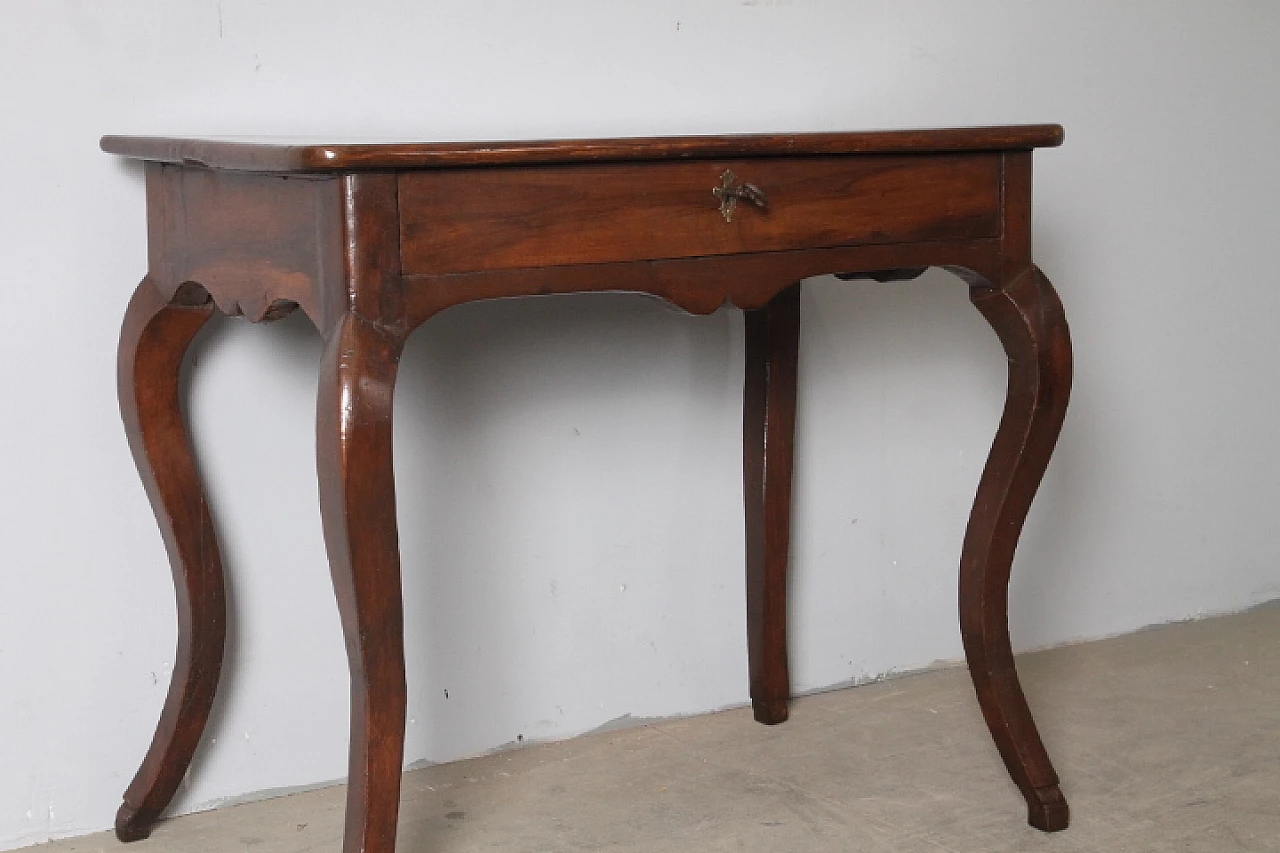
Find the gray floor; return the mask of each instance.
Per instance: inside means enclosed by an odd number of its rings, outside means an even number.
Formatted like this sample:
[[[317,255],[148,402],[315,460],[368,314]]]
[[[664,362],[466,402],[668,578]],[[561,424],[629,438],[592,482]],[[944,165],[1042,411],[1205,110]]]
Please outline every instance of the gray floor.
[[[1156,629],[1116,639],[1027,655],[1018,660],[1024,683],[1074,813],[1071,829],[1049,837],[1025,826],[1025,808],[992,747],[963,669],[942,670],[795,701],[789,723],[771,729],[753,723],[746,709],[532,747],[410,773],[404,778],[398,850],[449,853],[468,851],[770,851],[905,851],[912,853],[1011,851],[1118,853],[1125,851],[1280,851],[1280,607],[1272,605],[1245,614]],[[250,851],[272,853],[340,850],[343,788],[338,787],[169,820],[130,853]],[[124,851],[109,834],[102,834],[30,848],[41,853]]]

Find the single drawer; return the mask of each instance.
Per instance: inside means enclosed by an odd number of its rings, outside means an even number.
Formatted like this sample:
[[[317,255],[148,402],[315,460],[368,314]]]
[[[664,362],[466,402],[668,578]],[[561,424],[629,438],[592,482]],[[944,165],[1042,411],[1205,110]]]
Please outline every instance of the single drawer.
[[[399,179],[402,267],[404,274],[432,274],[715,255],[865,244],[992,237],[1000,233],[1000,158],[998,154],[816,157],[425,170],[402,173]],[[764,195],[765,208],[741,197],[727,222],[716,189],[724,186],[727,172],[734,187],[749,183]]]

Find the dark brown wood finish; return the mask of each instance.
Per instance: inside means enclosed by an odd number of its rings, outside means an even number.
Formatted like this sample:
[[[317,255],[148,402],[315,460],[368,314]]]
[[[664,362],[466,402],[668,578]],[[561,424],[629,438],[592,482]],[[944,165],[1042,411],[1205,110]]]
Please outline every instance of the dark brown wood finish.
[[[1000,233],[1000,156],[967,155],[792,158],[545,167],[475,168],[409,172],[401,177],[399,189],[405,272],[411,274],[434,274],[777,251],[846,245],[995,237]],[[767,210],[741,208],[730,222],[721,213],[717,190],[725,174],[737,175],[763,189],[769,200]],[[948,199],[945,208],[934,203],[939,196]]]
[[[149,269],[153,281],[167,296],[187,282],[199,282],[211,295],[221,313],[257,322],[278,318],[300,307],[322,328],[327,316],[321,301],[335,289],[325,279],[341,270],[341,191],[338,177],[259,176],[147,163]]]
[[[334,585],[345,634],[351,681],[351,727],[344,851],[394,851],[402,763],[406,705],[400,572],[392,461],[392,400],[402,337],[350,312],[329,333],[322,362],[317,421],[317,451],[322,518]]]
[[[508,165],[595,162],[637,162],[658,160],[821,155],[922,153],[1024,150],[1061,145],[1064,131],[1057,125],[1014,126],[823,133],[484,142],[348,141],[246,137],[181,138],[126,136],[105,136],[100,143],[104,151],[138,159],[236,171],[297,173]]]
[[[744,483],[747,619],[751,698],[755,720],[772,726],[788,719],[789,679],[787,648],[787,573],[790,541],[791,503],[800,321],[800,283],[780,292],[763,308],[745,312],[744,453]]]
[[[699,258],[498,271],[432,276],[406,276],[406,316],[412,329],[444,309],[466,301],[522,296],[611,291],[633,292],[657,296],[692,314],[709,314],[728,304],[746,310],[764,307],[772,297],[797,280],[840,270],[869,270],[894,269],[910,261],[963,268],[998,277],[1001,256],[999,240],[865,246],[718,257],[712,262]]]
[[[406,333],[400,315],[394,176],[370,174],[343,178],[344,270],[342,290],[350,310],[338,314],[333,327],[324,330],[326,344],[321,364],[317,414],[317,463],[325,540],[346,643],[351,683],[351,706],[345,851],[394,851],[405,728],[406,698],[400,568],[392,454],[392,415],[396,373]]]
[[[178,643],[170,685],[157,730],[144,761],[126,792],[114,824],[122,842],[145,838],[181,783],[206,725],[220,676],[225,638],[226,605],[223,571],[215,532],[180,405],[180,378],[183,356],[192,340],[213,315],[214,305],[199,287],[188,287],[166,296],[149,275],[139,284],[125,314],[118,355],[118,391],[120,407],[133,456],[162,534],[174,576],[178,616]]]
[[[1062,423],[1070,377],[1070,346],[1060,302],[1030,256],[1031,147],[1061,142],[1061,128],[1037,126],[936,131],[522,143],[335,145],[107,137],[103,148],[147,160],[150,270],[126,315],[120,355],[121,401],[130,441],[170,552],[179,604],[180,640],[173,684],[151,749],[126,797],[116,828],[122,840],[143,837],[166,806],[190,762],[216,688],[224,635],[221,571],[211,523],[182,419],[177,380],[185,347],[214,311],[268,321],[300,306],[326,338],[317,409],[317,462],[326,543],[348,651],[352,704],[346,852],[392,853],[394,844],[405,713],[403,624],[390,421],[397,365],[406,336],[440,310],[476,299],[607,290],[649,293],[698,314],[731,304],[748,311],[743,433],[751,699],[759,721],[776,724],[787,717],[786,594],[801,281],[824,272],[894,281],[942,265],[960,274],[1009,353],[1010,395],[970,519],[959,578],[962,634],[979,701],[1001,755],[1028,802],[1032,824],[1049,831],[1066,826],[1067,808],[1016,677],[1008,635],[1006,590],[1017,538]],[[721,206],[729,195],[742,202],[726,216]]]
[[[977,493],[962,551],[959,585],[961,630],[969,669],[986,722],[1010,774],[1028,802],[1030,824],[1044,831],[1065,829],[1070,815],[1058,779],[1040,738],[1017,676],[1008,630],[1007,593],[1016,543],[1063,423],[1071,385],[1072,359],[1069,335],[1062,306],[1052,286],[1038,269],[1031,265],[1005,287],[972,288],[971,299],[1001,339],[1010,363],[1008,399]]]
[[[976,495],[962,550],[959,584],[961,630],[971,677],[985,718],[1001,756],[1028,803],[1029,823],[1044,831],[1063,830],[1069,823],[1069,810],[1056,773],[1041,740],[1016,673],[1008,629],[1007,592],[1015,549],[1025,520],[1055,446],[1065,416],[1071,385],[1073,364],[1070,337],[1062,304],[1048,279],[1032,264],[1031,239],[1032,158],[1029,151],[1006,154],[1004,189],[1005,222],[999,279],[989,280],[965,270],[957,271],[971,284],[970,299],[997,333],[1007,354],[1009,378],[1006,405]]]

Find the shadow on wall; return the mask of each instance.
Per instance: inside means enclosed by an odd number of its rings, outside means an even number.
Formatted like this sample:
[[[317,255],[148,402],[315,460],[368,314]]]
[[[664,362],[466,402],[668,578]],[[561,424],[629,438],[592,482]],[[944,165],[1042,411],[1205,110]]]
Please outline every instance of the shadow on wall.
[[[647,296],[593,293],[459,305],[428,322],[406,346],[397,388],[396,467],[405,595],[410,717],[405,759],[442,761],[483,752],[504,742],[565,736],[627,714],[648,717],[700,712],[747,700],[742,578],[741,443],[742,323],[736,310],[695,318]],[[955,277],[934,269],[917,281],[882,284],[816,279],[806,283],[792,587],[793,681],[798,691],[867,677],[906,659],[920,664],[960,654],[955,611],[955,572],[969,503],[1003,403],[1005,377],[998,343]],[[228,648],[222,686],[192,777],[209,762],[211,741],[229,738],[228,707],[258,703],[241,693],[247,654],[238,580],[265,563],[238,532],[222,529],[229,590]],[[260,331],[279,382],[300,389],[289,405],[313,398],[321,342],[306,318],[297,314]],[[1038,575],[1017,588],[1014,623],[1035,625],[1055,605],[1043,591],[1052,581]],[[1052,565],[1057,534],[1030,525],[1014,576],[1031,564]],[[196,363],[242,342],[224,321],[213,323],[191,351]],[[884,541],[916,539],[920,558],[888,566]],[[850,501],[881,506],[854,537],[844,515]],[[344,670],[336,611],[326,617],[337,667]],[[270,441],[257,448],[263,475],[271,479]],[[1062,502],[1053,478],[1037,507]],[[218,491],[216,475],[210,489],[215,508],[238,498]],[[327,584],[327,576],[311,566],[308,585]],[[958,446],[968,455],[963,466],[947,461]]]
[[[943,270],[933,268],[914,281],[843,283],[828,277],[806,282],[803,320],[791,598],[793,689],[802,691],[860,682],[884,673],[962,658],[956,600],[959,554],[975,491],[1003,407],[1007,382],[1006,359],[997,337],[969,301],[967,285]],[[1077,494],[1060,475],[1071,464],[1056,457],[1034,505],[1015,560],[1010,610],[1015,649],[1039,643],[1060,609],[1061,571],[1079,510]],[[1070,412],[1060,449],[1069,456],[1074,445]]]
[[[456,307],[431,320],[407,348],[398,391],[397,441],[401,534],[405,563],[411,670],[430,674],[409,687],[427,724],[410,724],[409,740],[431,756],[490,749],[482,730],[511,732],[500,743],[584,731],[625,713],[650,716],[704,710],[736,701],[745,689],[745,625],[741,599],[741,322],[734,311],[694,318],[653,298],[624,294],[600,294],[501,301]]]

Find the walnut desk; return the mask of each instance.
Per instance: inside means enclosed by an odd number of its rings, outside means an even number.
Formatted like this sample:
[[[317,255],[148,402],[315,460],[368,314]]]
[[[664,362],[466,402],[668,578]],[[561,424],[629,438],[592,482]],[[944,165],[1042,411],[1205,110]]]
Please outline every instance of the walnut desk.
[[[455,144],[302,144],[283,140],[104,137],[103,150],[145,161],[150,268],[125,312],[118,364],[119,398],[129,440],[170,557],[177,592],[179,640],[172,681],[153,742],[119,810],[115,829],[122,840],[144,838],[169,802],[193,757],[217,688],[224,646],[225,594],[218,546],[180,406],[179,373],[185,349],[215,312],[264,322],[301,308],[326,339],[318,388],[317,453],[321,514],[352,679],[345,852],[390,853],[394,850],[406,708],[401,588],[392,463],[392,402],[399,358],[406,336],[434,315],[461,302],[502,297],[608,290],[650,293],[698,315],[732,304],[746,313],[744,460],[749,670],[754,717],[771,725],[787,717],[786,592],[801,279],[822,274],[893,280],[942,265],[960,276],[1008,354],[1008,397],[970,517],[959,565],[959,613],[966,657],[984,717],[1010,774],[1028,802],[1030,824],[1048,832],[1066,827],[1069,811],[1017,679],[1007,627],[1007,587],[1016,543],[1065,416],[1071,376],[1070,338],[1059,298],[1031,258],[1032,149],[1061,144],[1062,128],[1054,125],[894,132]]]

